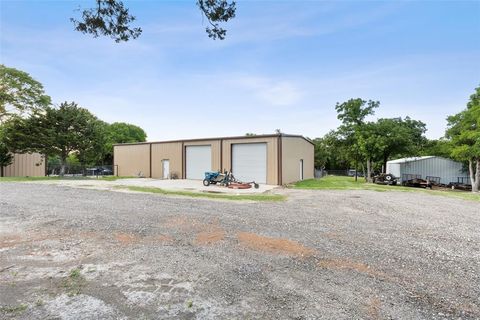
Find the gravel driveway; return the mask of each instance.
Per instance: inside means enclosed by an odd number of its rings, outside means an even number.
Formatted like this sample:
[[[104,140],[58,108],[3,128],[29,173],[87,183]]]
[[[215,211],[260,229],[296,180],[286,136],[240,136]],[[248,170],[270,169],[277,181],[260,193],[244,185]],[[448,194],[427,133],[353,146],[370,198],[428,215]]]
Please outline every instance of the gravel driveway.
[[[276,203],[263,202],[255,203],[217,201],[83,189],[32,183],[0,183],[0,318],[33,319],[372,319],[480,319],[480,203],[415,193],[362,191],[321,191],[277,190],[288,194],[289,201]]]

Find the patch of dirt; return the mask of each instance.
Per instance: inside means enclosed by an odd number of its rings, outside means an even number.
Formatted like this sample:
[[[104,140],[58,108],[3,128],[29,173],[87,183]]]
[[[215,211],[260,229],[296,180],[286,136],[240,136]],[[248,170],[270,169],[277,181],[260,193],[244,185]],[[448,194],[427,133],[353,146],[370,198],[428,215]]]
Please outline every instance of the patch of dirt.
[[[129,233],[128,233],[119,232],[115,233],[114,238],[123,245],[128,245],[142,243],[148,243],[169,242],[173,242],[174,240],[171,236],[162,234],[160,235],[150,236],[144,237]]]
[[[19,245],[25,244],[30,245],[34,244],[36,242],[40,242],[48,240],[56,240],[63,237],[67,234],[63,232],[53,231],[35,232],[27,231],[23,231],[22,235],[18,234],[12,234],[8,235],[0,236],[0,248],[4,248],[15,247]]]
[[[370,299],[367,306],[367,313],[370,319],[374,320],[381,319],[380,314],[381,302],[379,298],[378,297],[374,297]]]
[[[139,237],[135,235],[127,233],[120,233],[120,232],[115,234],[114,238],[118,241],[124,245],[127,245],[139,242]]]
[[[329,239],[335,240],[339,240],[343,238],[342,237],[340,233],[336,232],[327,232],[323,234],[323,236]]]
[[[167,219],[164,223],[165,226],[169,228],[179,229],[185,231],[197,228],[200,223],[195,219],[189,218],[182,216],[178,217],[175,217]]]
[[[353,271],[371,276],[376,277],[386,278],[386,275],[383,273],[375,270],[369,266],[363,263],[342,259],[323,259],[318,262],[318,265],[320,268],[334,270],[342,270]]]
[[[168,235],[162,235],[164,234],[160,235],[151,237],[148,238],[154,242],[173,242],[174,240],[174,238]]]
[[[241,232],[236,235],[241,244],[251,249],[270,252],[296,256],[305,257],[313,255],[316,251],[311,248],[306,247],[299,243],[295,241],[290,240],[281,238],[274,238],[262,236],[253,233]]]
[[[19,235],[15,234],[11,235],[0,236],[0,248],[14,247],[15,246],[18,244],[20,244],[23,242],[22,239]]]
[[[196,238],[195,243],[199,245],[206,245],[215,243],[220,241],[224,239],[225,235],[225,234],[224,230],[220,229],[216,229],[218,230],[207,231],[201,232],[197,234]]]

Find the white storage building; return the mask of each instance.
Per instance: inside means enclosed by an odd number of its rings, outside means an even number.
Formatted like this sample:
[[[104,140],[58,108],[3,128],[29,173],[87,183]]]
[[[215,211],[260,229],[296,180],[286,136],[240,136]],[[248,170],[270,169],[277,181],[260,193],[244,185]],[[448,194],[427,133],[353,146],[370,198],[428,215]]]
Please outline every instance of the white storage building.
[[[386,168],[386,172],[391,174],[400,179],[400,182],[410,179],[413,175],[417,175],[424,180],[427,177],[439,177],[442,184],[447,184],[459,181],[459,178],[465,182],[468,180],[468,173],[465,169],[462,163],[446,158],[434,156],[422,156],[418,157],[404,158],[388,161]]]

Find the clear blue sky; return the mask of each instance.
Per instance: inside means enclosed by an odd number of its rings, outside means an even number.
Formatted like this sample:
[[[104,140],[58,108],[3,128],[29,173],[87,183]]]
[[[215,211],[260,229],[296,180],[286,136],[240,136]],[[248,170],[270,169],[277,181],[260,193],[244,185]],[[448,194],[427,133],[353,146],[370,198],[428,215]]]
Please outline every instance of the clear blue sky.
[[[377,117],[409,116],[427,123],[429,137],[437,138],[443,135],[447,116],[463,109],[469,96],[480,83],[480,1],[243,1],[239,0],[236,18],[225,27],[229,30],[225,41],[212,41],[204,31],[205,24],[194,1],[125,1],[144,31],[139,39],[118,45],[108,38],[95,39],[74,31],[69,18],[79,14],[73,11],[79,6],[90,7],[95,1],[0,1],[1,19],[0,31],[1,63],[26,71],[42,83],[55,102],[74,101],[89,109],[100,118],[109,122],[119,121],[137,124],[146,130],[149,140],[238,135],[248,132],[271,133],[277,128],[287,133],[302,134],[311,138],[321,136],[339,125],[334,108],[336,102],[358,97],[382,101]]]

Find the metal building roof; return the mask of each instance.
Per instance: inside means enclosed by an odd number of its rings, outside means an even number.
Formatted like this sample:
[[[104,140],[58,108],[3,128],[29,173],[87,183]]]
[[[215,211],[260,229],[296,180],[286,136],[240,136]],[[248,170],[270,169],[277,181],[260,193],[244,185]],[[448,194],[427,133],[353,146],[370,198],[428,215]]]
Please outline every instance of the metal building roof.
[[[226,137],[204,138],[187,139],[173,140],[155,141],[147,142],[122,143],[113,144],[113,146],[121,146],[132,145],[149,144],[169,143],[176,142],[191,142],[204,141],[219,140],[254,139],[258,138],[279,137],[289,137],[300,138],[304,140],[313,145],[314,145],[313,141],[301,135],[289,134],[282,133],[278,134],[261,134],[249,136],[230,136]]]
[[[421,156],[417,157],[409,157],[392,160],[388,161],[387,163],[402,163],[418,161],[433,158],[437,157],[435,156]]]

